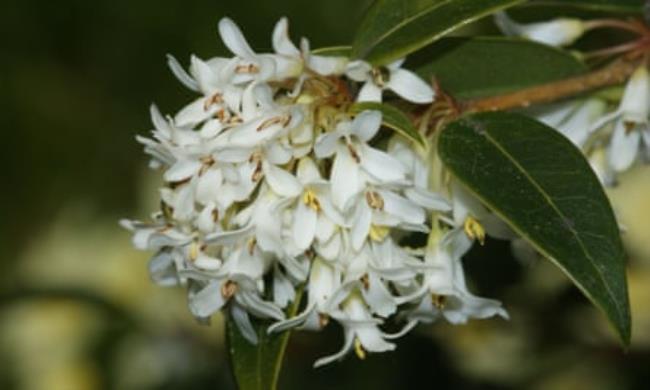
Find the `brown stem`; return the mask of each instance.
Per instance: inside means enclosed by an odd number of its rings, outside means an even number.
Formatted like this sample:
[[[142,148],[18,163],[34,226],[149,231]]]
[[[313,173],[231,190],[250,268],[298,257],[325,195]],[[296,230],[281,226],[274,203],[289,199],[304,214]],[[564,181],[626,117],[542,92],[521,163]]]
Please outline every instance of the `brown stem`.
[[[469,101],[461,103],[461,112],[468,113],[503,110],[527,107],[534,104],[547,103],[574,96],[582,93],[609,86],[620,84],[627,80],[644,59],[636,56],[632,58],[622,58],[603,68],[584,75],[522,90],[507,94]]]

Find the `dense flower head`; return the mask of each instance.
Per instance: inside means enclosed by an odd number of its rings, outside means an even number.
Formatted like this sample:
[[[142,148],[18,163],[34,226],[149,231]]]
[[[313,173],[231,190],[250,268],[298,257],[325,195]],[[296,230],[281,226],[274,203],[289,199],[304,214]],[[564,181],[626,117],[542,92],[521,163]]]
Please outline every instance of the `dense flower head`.
[[[305,38],[297,46],[290,40],[286,18],[278,22],[272,35],[273,53],[256,54],[232,20],[225,18],[219,22],[219,34],[233,56],[204,59],[192,56],[187,72],[171,55],[168,62],[177,79],[200,96],[172,116],[163,116],[155,106],[150,107],[154,129],[149,137],[137,137],[151,157],[151,167],[163,171],[164,186],[160,189],[161,207],[148,222],[122,221],[133,233],[133,242],[138,249],[156,251],[149,265],[153,280],[162,285],[186,285],[191,313],[202,321],[226,309],[244,336],[254,343],[258,340],[252,321],[270,320],[269,333],[294,328],[318,331],[334,320],[343,327],[345,343],[340,352],[316,361],[316,366],[329,363],[354,350],[359,357],[396,348],[392,340],[411,330],[417,323],[443,319],[453,323],[465,323],[469,318],[508,317],[499,302],[474,296],[467,289],[461,259],[475,240],[483,241],[485,234],[509,235],[492,214],[460,187],[431,179],[431,164],[411,141],[382,130],[382,112],[369,110],[352,115],[347,108],[356,101],[381,101],[386,91],[413,104],[431,104],[435,96],[433,89],[398,61],[379,71],[363,61],[313,54]],[[304,287],[306,301],[295,316],[287,317],[285,310]],[[418,249],[405,244],[412,235],[428,236],[427,244]],[[402,330],[389,335],[382,325],[402,322]]]

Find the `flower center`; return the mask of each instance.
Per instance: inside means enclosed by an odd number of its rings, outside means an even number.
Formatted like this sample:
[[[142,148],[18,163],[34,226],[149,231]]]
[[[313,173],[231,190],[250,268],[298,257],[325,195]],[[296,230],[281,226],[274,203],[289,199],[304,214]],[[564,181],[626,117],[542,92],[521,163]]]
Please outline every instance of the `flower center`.
[[[308,189],[308,190],[304,192],[302,199],[304,203],[315,211],[318,212],[321,210],[321,206],[319,201],[316,195],[313,191]]]

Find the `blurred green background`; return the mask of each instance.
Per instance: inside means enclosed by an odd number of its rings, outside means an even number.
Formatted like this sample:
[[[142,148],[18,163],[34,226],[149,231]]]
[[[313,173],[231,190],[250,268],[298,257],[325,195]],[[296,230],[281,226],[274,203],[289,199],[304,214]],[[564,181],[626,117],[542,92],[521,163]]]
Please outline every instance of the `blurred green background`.
[[[272,27],[280,16],[289,16],[293,39],[306,35],[315,47],[349,43],[368,1],[185,1],[69,0],[56,2],[5,0],[0,4],[0,101],[5,139],[0,161],[3,173],[0,206],[0,389],[234,389],[225,355],[220,317],[208,327],[195,324],[187,309],[182,289],[162,289],[151,284],[146,271],[147,255],[131,248],[129,235],[116,224],[123,217],[145,217],[156,203],[156,173],[146,170],[147,160],[133,136],[149,131],[148,105],[155,101],[164,112],[174,112],[193,97],[168,71],[164,56],[170,52],[186,64],[192,52],[204,58],[226,53],[215,32],[218,19],[230,15],[242,28],[255,49],[269,50]],[[370,356],[363,362],[350,355],[345,361],[316,371],[310,367],[316,358],[339,349],[341,330],[332,325],[323,334],[294,334],[281,383],[281,389],[439,388],[488,389],[612,389],[645,388],[650,381],[650,234],[650,176],[647,168],[631,173],[611,195],[629,229],[626,237],[632,254],[630,278],[634,320],[634,342],[629,351],[623,352],[600,316],[559,273],[545,262],[523,264],[510,257],[507,243],[493,241],[471,253],[465,263],[476,292],[502,300],[512,315],[512,321],[490,320],[454,327],[442,323],[421,327],[399,341],[397,352]]]

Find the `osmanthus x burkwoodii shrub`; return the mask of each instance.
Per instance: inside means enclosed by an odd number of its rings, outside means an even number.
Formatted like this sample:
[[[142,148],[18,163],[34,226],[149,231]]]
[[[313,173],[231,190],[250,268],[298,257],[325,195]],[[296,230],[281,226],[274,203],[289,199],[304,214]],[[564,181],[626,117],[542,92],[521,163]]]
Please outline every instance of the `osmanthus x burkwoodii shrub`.
[[[476,241],[481,245],[487,235],[529,246],[557,265],[604,314],[625,345],[630,341],[630,317],[624,257],[619,227],[602,187],[616,184],[617,175],[650,156],[650,78],[647,67],[650,31],[642,19],[644,3],[633,0],[524,1],[520,0],[377,0],[369,9],[351,46],[311,49],[308,40],[292,41],[286,19],[279,20],[271,36],[273,53],[256,53],[233,20],[221,18],[217,29],[231,56],[203,59],[192,55],[188,71],[171,55],[167,62],[179,81],[198,95],[175,115],[163,116],[155,106],[150,107],[154,130],[149,138],[138,137],[154,168],[162,171],[161,206],[148,222],[124,221],[138,249],[156,251],[149,265],[152,279],[163,286],[182,285],[188,290],[190,312],[202,321],[221,311],[226,315],[229,350],[238,384],[243,389],[275,388],[290,330],[320,330],[336,321],[344,331],[341,349],[314,362],[316,367],[331,364],[352,352],[358,356],[395,349],[396,340],[419,324],[442,320],[459,325],[471,319],[508,318],[507,305],[468,291],[461,258]],[[630,39],[583,53],[570,46],[596,28],[624,30]],[[492,17],[503,35],[447,37],[449,33],[484,17]],[[558,15],[546,20],[521,22],[516,11],[534,6]],[[563,16],[566,8],[589,11],[589,20]],[[411,247],[413,234],[428,238],[422,247]],[[604,95],[603,87],[619,86],[620,93]],[[385,323],[401,326],[396,333],[385,332]],[[411,53],[420,59],[415,65],[404,58]]]

